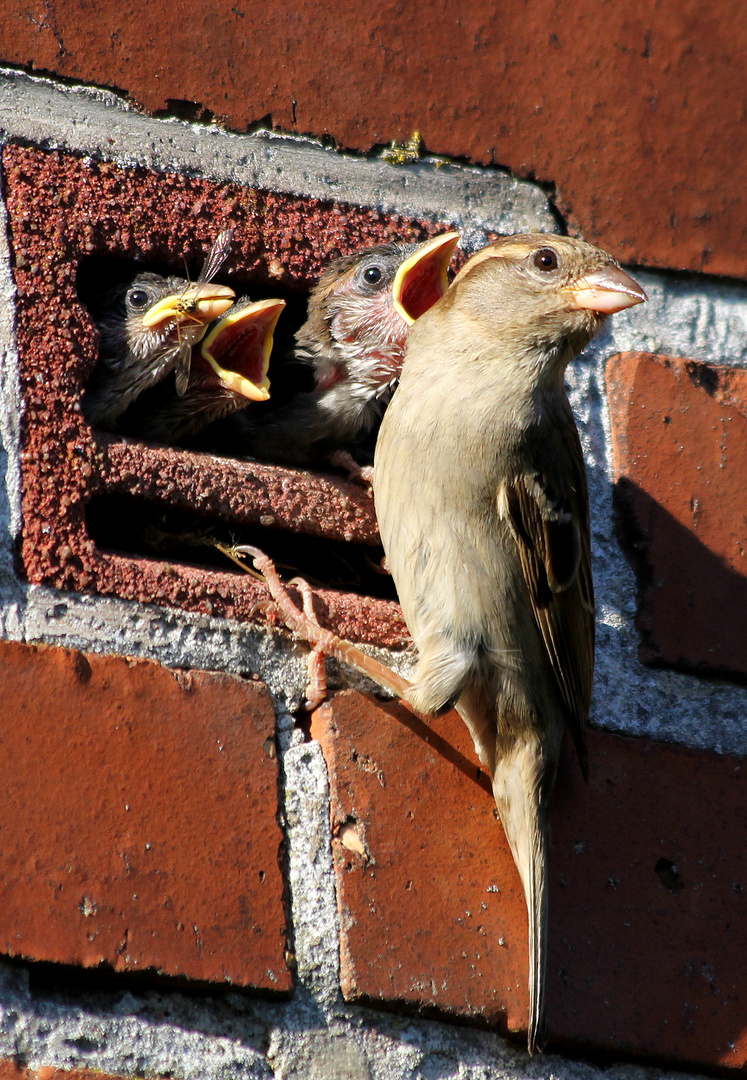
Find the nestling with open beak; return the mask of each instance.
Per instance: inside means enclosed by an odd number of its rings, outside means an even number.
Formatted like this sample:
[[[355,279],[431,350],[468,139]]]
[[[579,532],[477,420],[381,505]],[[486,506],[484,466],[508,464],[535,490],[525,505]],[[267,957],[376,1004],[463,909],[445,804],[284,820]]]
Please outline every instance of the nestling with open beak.
[[[404,697],[420,713],[435,714],[454,705],[471,732],[479,757],[491,776],[495,800],[525,892],[529,919],[529,1051],[541,1050],[545,1037],[544,989],[546,960],[548,811],[564,729],[571,730],[584,776],[587,771],[585,731],[592,690],[594,647],[594,612],[587,485],[581,447],[564,386],[564,369],[600,329],[606,316],[646,300],[646,293],[609,255],[579,240],[543,235],[507,236],[481,250],[464,265],[445,296],[413,326],[399,386],[382,423],[375,454],[374,495],[382,539],[409,631],[419,651],[414,682]]]
[[[408,334],[413,322],[444,293],[448,285],[447,268],[459,236],[448,232],[421,244],[394,243],[371,247],[333,261],[310,293],[307,319],[296,335],[295,357],[314,368],[314,390],[302,393],[273,413],[258,417],[254,410],[247,413],[240,438],[246,454],[282,464],[305,465],[327,459],[337,451],[348,450],[378,425],[400,371]]]
[[[494,797],[525,892],[529,923],[529,1052],[543,1048],[546,1030],[544,1000],[546,955],[548,812],[564,730],[570,728],[584,776],[587,771],[585,731],[592,690],[594,650],[594,614],[587,484],[580,442],[564,386],[565,366],[585,347],[609,315],[646,300],[646,293],[609,255],[579,240],[538,234],[507,237],[484,248],[465,264],[444,296],[412,328],[400,382],[382,423],[375,454],[374,495],[383,544],[418,658],[412,683],[317,624],[308,587],[300,582],[304,610],[295,607],[269,559],[255,548],[238,549],[252,556],[288,626],[321,651],[355,667],[423,714],[437,714],[454,705],[467,725],[492,784]]]
[[[267,375],[276,323],[286,303],[281,299],[269,299],[253,302],[243,298],[234,304],[193,349],[188,385],[182,397],[176,393],[173,379],[166,378],[138,399],[121,421],[128,434],[173,445],[195,436],[212,422],[220,419],[252,402],[263,402],[269,399],[270,383]]]
[[[197,281],[193,284],[174,276],[165,277],[151,273],[139,273],[130,284],[116,287],[106,299],[103,314],[100,320],[100,354],[99,361],[86,387],[83,399],[84,414],[91,424],[110,428],[138,395],[175,370],[177,393],[184,393],[187,385],[192,347],[203,337],[209,324],[227,311],[235,298],[233,290],[226,286],[213,284],[210,280],[227,253],[231,234],[229,230],[219,236],[213,245]]]

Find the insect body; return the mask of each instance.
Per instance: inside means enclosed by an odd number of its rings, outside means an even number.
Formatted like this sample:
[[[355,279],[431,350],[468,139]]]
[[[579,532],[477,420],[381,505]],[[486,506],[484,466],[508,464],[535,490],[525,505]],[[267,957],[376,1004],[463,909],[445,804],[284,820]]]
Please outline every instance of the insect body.
[[[178,344],[176,361],[174,369],[177,395],[181,396],[185,393],[189,379],[191,355],[192,348],[205,333],[205,321],[198,314],[198,306],[214,299],[220,299],[226,295],[227,290],[223,286],[215,285],[215,297],[208,287],[229,254],[234,231],[229,228],[220,233],[214,242],[195,282],[187,285],[180,296],[169,295],[151,308],[143,318],[145,327],[161,325],[168,319],[174,319]]]

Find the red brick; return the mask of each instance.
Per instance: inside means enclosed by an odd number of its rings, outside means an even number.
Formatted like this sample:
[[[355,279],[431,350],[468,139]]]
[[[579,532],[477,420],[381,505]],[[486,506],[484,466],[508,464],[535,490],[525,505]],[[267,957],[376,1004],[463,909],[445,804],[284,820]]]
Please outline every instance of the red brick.
[[[552,1042],[706,1067],[743,1067],[747,1058],[745,953],[747,934],[744,840],[747,818],[741,762],[733,759],[591,730],[589,740],[591,784],[585,786],[569,745],[561,765],[552,818],[548,1015]],[[489,794],[400,721],[408,714],[399,706],[383,705],[354,692],[342,692],[315,714],[313,732],[321,741],[331,778],[333,841],[341,923],[341,972],[343,993],[348,1000],[406,1005],[479,1021],[518,1033],[526,1024],[526,912],[518,880]],[[454,712],[428,726],[474,764],[467,730]]]
[[[218,673],[173,671],[150,662],[5,642],[0,645],[0,676],[4,690],[0,731],[0,950],[9,955],[90,967],[106,963],[119,971],[144,970],[277,991],[290,991],[293,982],[286,961],[286,924],[281,856],[283,837],[278,822],[278,764],[275,751],[273,705],[264,685]]]
[[[639,574],[638,626],[643,636],[641,656],[644,661],[725,675],[747,676],[747,638],[744,633],[747,592],[747,372],[688,360],[642,354],[623,354],[608,361],[607,377],[621,534]]]
[[[97,0],[94,18],[87,0],[54,1],[43,19],[30,18],[25,2],[7,0],[0,30],[0,55],[5,62],[122,90],[151,112],[187,105],[188,114],[197,120],[204,109],[238,131],[259,124],[288,131],[334,137],[338,145],[364,151],[420,129],[431,152],[507,167],[516,173],[554,184],[561,206],[587,237],[629,262],[747,277],[747,195],[735,177],[734,164],[744,157],[743,84],[747,32],[741,0],[683,0],[676,4],[627,3],[541,0],[519,5],[477,0],[466,8],[462,0],[443,0],[424,17],[420,5],[359,6],[347,10],[315,0],[296,0],[291,24],[278,4],[238,6],[231,0],[217,0],[201,10],[176,0],[159,5],[159,20],[142,20],[115,0]]]
[[[66,1070],[48,1066],[40,1066],[39,1068],[23,1067],[8,1059],[0,1059],[0,1080],[123,1080],[123,1077],[112,1074],[105,1074],[97,1070],[79,1069]]]

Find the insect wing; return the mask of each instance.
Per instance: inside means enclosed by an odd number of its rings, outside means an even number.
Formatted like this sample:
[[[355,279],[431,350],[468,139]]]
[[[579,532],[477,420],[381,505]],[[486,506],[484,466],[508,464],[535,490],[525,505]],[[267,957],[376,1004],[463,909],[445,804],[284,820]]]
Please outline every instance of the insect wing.
[[[175,367],[175,386],[176,392],[179,397],[183,396],[188,386],[191,364],[191,353],[192,347],[190,342],[185,335],[179,342]]]
[[[229,228],[220,233],[214,241],[197,278],[196,285],[208,284],[217,273],[230,252],[233,236],[233,230]],[[194,343],[193,335],[188,332],[183,332],[183,336],[179,343],[175,371],[175,385],[177,396],[183,396],[188,385],[191,363],[191,350]]]
[[[203,284],[211,281],[226,259],[230,251],[233,238],[233,230],[229,227],[217,236],[207,256],[197,279],[197,284]]]

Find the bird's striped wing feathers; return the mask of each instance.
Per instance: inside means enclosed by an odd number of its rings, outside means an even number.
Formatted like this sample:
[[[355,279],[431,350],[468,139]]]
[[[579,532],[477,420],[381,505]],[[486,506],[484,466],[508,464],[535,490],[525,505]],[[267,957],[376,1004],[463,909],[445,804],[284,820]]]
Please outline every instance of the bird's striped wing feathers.
[[[563,500],[551,493],[542,475],[525,473],[504,484],[499,499],[517,543],[524,579],[531,598],[533,612],[554,674],[584,775],[588,772],[584,733],[592,689],[594,642],[594,606],[585,479],[581,461],[576,471],[576,490]]]

